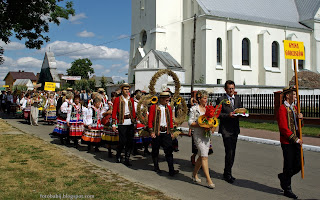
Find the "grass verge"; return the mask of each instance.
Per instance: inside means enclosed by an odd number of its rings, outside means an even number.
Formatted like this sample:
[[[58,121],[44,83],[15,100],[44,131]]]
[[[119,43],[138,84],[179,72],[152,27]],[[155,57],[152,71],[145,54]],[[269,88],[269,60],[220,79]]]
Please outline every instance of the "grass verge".
[[[65,195],[69,195],[67,199],[75,199],[76,195],[94,195],[92,196],[86,196],[86,199],[128,199],[132,200],[137,199],[171,199],[162,193],[156,190],[150,189],[124,179],[104,169],[102,169],[86,161],[69,154],[51,144],[47,143],[40,139],[26,134],[18,135],[0,134],[0,199],[43,199],[50,197],[45,195],[60,195],[61,199]],[[0,127],[9,126],[4,121],[0,119]]]
[[[244,121],[240,121],[240,127],[246,128],[250,128],[266,130],[277,132],[279,132],[278,125],[277,123],[265,122],[256,122]],[[316,127],[311,127],[306,126],[302,127],[302,134],[305,135],[309,136],[318,137],[320,136],[320,128]]]

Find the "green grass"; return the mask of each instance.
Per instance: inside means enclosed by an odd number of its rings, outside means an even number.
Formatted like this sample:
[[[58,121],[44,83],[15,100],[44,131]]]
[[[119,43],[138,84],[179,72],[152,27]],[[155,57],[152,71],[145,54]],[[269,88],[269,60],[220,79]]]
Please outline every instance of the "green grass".
[[[254,122],[244,121],[240,121],[240,127],[246,128],[250,128],[266,130],[277,132],[279,131],[277,123],[267,122]],[[305,126],[302,129],[302,134],[304,135],[318,137],[320,136],[320,129],[319,127],[315,127]]]
[[[132,200],[139,199],[170,199],[161,192],[130,182],[111,172],[93,165],[85,161],[74,156],[67,155],[64,151],[56,147],[52,144],[46,143],[42,140],[26,134],[22,135],[6,135],[0,134],[0,199],[41,199],[41,195],[57,194],[80,195],[94,195],[94,199],[128,199]],[[0,126],[3,124],[0,119]]]

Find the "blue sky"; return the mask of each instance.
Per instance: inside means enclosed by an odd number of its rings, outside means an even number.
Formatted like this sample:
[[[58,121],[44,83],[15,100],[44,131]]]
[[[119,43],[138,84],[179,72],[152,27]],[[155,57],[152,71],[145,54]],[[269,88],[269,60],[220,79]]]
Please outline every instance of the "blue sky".
[[[73,0],[76,15],[69,18],[69,20],[61,20],[60,27],[54,24],[50,24],[50,30],[48,34],[51,40],[43,45],[42,50],[28,49],[24,47],[24,40],[20,41],[12,37],[10,45],[6,45],[0,40],[0,46],[4,47],[5,51],[4,56],[5,62],[0,67],[0,85],[4,84],[3,79],[9,71],[16,71],[21,70],[34,72],[35,74],[40,72],[44,56],[46,51],[54,52],[56,59],[58,72],[66,74],[66,69],[70,67],[73,60],[80,58],[88,58],[92,61],[96,76],[106,76],[113,77],[115,82],[122,80],[127,81],[128,64],[130,44],[131,24],[131,0],[125,0],[115,1],[107,0]],[[62,1],[62,6],[66,3]]]

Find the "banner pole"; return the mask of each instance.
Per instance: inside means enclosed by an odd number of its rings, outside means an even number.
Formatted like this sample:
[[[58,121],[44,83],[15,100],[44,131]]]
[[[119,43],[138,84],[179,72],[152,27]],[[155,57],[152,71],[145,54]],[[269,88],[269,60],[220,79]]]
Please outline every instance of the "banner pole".
[[[296,62],[296,59],[292,60],[294,61],[295,80],[296,92],[297,100],[297,102],[298,116],[301,111],[300,110],[300,102],[299,93],[298,78]],[[303,150],[302,145],[300,145],[301,167],[301,178],[304,179],[304,165]],[[302,139],[302,134],[301,123],[301,119],[298,119],[298,126],[299,134],[299,138]]]

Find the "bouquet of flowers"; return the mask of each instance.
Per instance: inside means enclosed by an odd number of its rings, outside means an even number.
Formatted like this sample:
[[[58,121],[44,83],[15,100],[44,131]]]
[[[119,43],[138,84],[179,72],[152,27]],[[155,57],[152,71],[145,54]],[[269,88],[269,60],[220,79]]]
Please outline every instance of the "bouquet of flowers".
[[[210,106],[206,106],[206,113],[198,118],[198,122],[199,126],[205,128],[205,135],[206,137],[210,137],[211,134],[210,131],[211,128],[211,131],[214,131],[216,127],[217,127],[219,123],[217,118],[219,117],[221,111],[222,105],[220,104],[215,107],[208,105]]]

